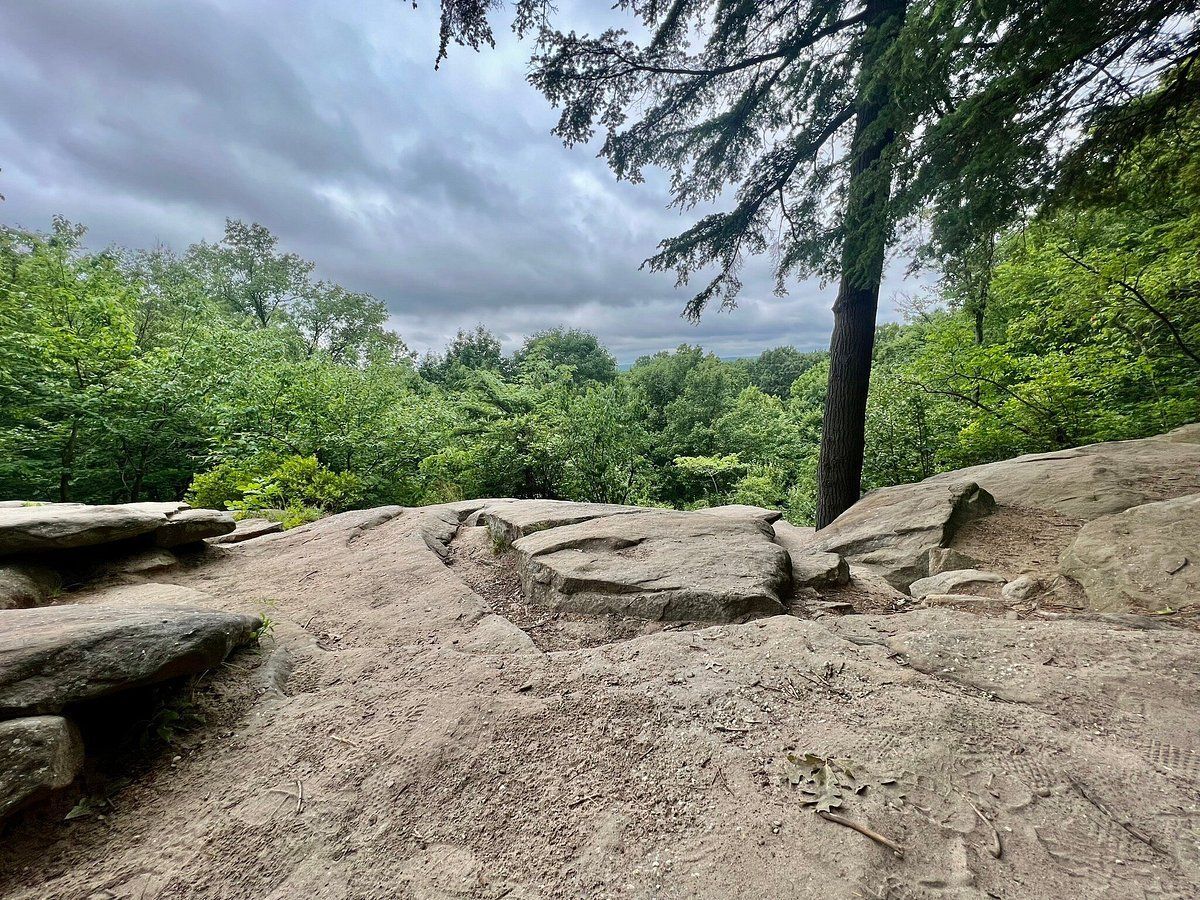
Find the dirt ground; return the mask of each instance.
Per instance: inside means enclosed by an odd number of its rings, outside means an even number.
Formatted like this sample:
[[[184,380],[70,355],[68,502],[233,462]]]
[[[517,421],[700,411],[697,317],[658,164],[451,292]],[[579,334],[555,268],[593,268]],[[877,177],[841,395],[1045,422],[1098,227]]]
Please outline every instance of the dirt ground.
[[[526,608],[509,565],[460,523],[469,506],[361,511],[209,553],[155,579],[188,587],[202,603],[268,615],[271,635],[168,697],[139,697],[84,724],[95,761],[80,793],[9,822],[0,836],[0,896],[16,898],[722,898],[1193,898],[1200,895],[1200,635],[1151,617],[1067,615],[1052,620],[987,618],[941,608],[805,618],[787,614],[740,624],[670,629],[633,621],[579,621]],[[170,742],[131,747],[122,737],[138,711],[171,709]],[[823,798],[840,821],[822,816],[806,800]]]

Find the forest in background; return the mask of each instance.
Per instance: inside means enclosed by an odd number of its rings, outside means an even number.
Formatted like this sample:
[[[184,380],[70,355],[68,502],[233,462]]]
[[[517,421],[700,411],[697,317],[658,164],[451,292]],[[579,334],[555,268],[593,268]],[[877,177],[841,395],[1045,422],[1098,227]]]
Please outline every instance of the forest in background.
[[[386,504],[413,505],[484,496],[541,497],[679,507],[747,503],[783,508],[794,523],[811,523],[828,356],[781,346],[749,360],[724,361],[692,345],[642,358],[625,373],[593,335],[559,328],[533,335],[510,357],[484,327],[461,333],[443,352],[418,359],[386,325],[382,300],[313,278],[314,263],[283,251],[267,228],[231,220],[221,241],[195,244],[185,252],[85,249],[83,228],[58,219],[46,233],[0,229],[0,498],[98,503],[189,498],[195,505],[268,512],[291,526],[337,510]],[[937,290],[912,300],[908,323],[877,330],[868,413],[864,489],[915,480],[937,472],[1029,452],[1158,433],[1200,417],[1200,142],[1194,116],[1123,150],[1118,166],[1065,191],[1019,227],[980,242],[978,252],[943,264]]]

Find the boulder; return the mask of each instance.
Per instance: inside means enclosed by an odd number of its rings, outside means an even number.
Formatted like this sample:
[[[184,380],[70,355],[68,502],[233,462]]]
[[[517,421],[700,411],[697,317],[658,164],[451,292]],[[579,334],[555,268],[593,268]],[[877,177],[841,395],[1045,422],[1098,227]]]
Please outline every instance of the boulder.
[[[0,565],[0,610],[31,607],[41,605],[46,599],[55,595],[61,590],[62,580],[59,574],[51,568],[33,563],[22,563],[15,562]]]
[[[978,563],[975,559],[953,548],[939,548],[930,549],[928,556],[928,569],[929,575],[934,575],[949,571],[975,568]]]
[[[643,508],[608,504],[547,500],[501,500],[489,503],[472,516],[467,522],[487,526],[497,547],[507,547],[526,535],[552,528],[575,524],[599,518],[620,514],[644,512]]]
[[[1089,520],[1154,501],[1200,492],[1200,427],[1193,424],[1154,438],[1094,444],[1068,450],[1028,455],[954,471],[929,478],[924,484],[952,484],[964,480],[973,481],[992,495],[998,504],[1052,510],[1062,515]]]
[[[652,620],[729,621],[748,615],[781,614],[789,580],[788,556],[774,540],[770,526],[757,519],[732,519],[690,512],[651,510],[602,517],[527,535],[515,542],[523,588],[530,602],[551,608],[589,613],[614,613]]]
[[[704,508],[695,511],[705,514],[714,515],[730,518],[744,518],[759,519],[768,523],[774,523],[782,518],[782,512],[752,505],[740,504],[730,504],[721,506]]]
[[[1200,606],[1200,493],[1138,506],[1117,514],[1098,518],[1082,527],[1063,555],[1060,566],[1062,573],[1080,582],[1093,609],[1108,612],[1131,610],[1155,611]]]
[[[257,518],[251,518],[237,521],[233,530],[219,536],[207,539],[210,544],[229,544],[238,543],[271,534],[282,532],[283,528],[280,522]]]
[[[0,722],[0,820],[22,806],[71,783],[83,767],[83,745],[78,731],[73,724],[60,716],[35,716]]]
[[[1002,598],[1010,602],[1018,603],[1029,601],[1043,592],[1045,588],[1041,580],[1031,575],[1021,575],[1003,586],[1001,593]]]
[[[133,602],[58,606],[0,612],[0,715],[56,712],[71,703],[206,670],[220,663],[234,647],[247,641],[262,622],[258,617],[184,606]]]
[[[850,579],[849,566],[839,554],[815,549],[811,546],[815,533],[814,529],[798,527],[784,521],[774,522],[773,529],[776,541],[788,552],[793,585],[800,587],[818,587],[848,584]]]
[[[928,575],[929,551],[948,546],[956,531],[967,522],[991,512],[996,505],[990,494],[971,481],[940,483],[926,481],[879,489],[868,494],[830,524],[816,533],[812,546],[817,549],[837,553],[852,563],[875,571],[902,591],[917,579]]]
[[[92,546],[135,537],[155,531],[167,521],[166,513],[133,504],[102,506],[50,505],[0,509],[0,557],[21,553],[39,553]]]
[[[978,596],[998,597],[1007,580],[997,573],[975,569],[964,569],[943,572],[914,581],[910,586],[909,592],[912,597],[919,599],[935,594],[964,594]]]
[[[235,531],[237,524],[229,512],[210,509],[186,509],[170,515],[166,523],[155,531],[154,539],[157,546],[167,548],[196,543],[208,538],[218,537]]]

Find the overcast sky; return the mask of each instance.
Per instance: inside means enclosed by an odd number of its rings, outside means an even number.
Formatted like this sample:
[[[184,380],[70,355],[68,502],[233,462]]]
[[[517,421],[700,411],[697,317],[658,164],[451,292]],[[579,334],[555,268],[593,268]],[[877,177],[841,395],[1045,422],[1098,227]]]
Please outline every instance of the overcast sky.
[[[258,221],[279,235],[282,246],[316,261],[319,275],[386,300],[394,327],[415,351],[443,345],[456,329],[484,322],[512,349],[530,331],[562,324],[592,329],[624,361],[684,342],[699,343],[723,356],[743,356],[788,342],[805,350],[827,346],[834,287],[797,283],[783,300],[772,296],[768,260],[747,268],[743,301],[734,313],[709,313],[698,327],[679,318],[688,289],[675,290],[673,277],[638,271],[660,238],[677,233],[692,220],[667,209],[668,194],[659,176],[641,185],[618,183],[590,148],[565,149],[550,133],[556,113],[523,79],[529,49],[503,31],[497,50],[478,54],[459,48],[436,73],[436,0],[422,0],[418,10],[399,0],[5,0],[0,3],[0,170],[0,223],[45,230],[56,213],[89,226],[91,245],[173,246],[220,238],[225,217]],[[564,25],[591,30],[618,16],[600,2],[559,3]],[[907,286],[894,279],[883,295],[881,318],[896,318],[894,294]]]

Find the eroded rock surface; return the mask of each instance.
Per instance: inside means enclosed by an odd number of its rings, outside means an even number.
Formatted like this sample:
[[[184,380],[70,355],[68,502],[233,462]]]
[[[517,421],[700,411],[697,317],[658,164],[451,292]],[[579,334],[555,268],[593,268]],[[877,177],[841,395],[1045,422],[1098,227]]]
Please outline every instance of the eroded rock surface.
[[[879,489],[870,493],[826,527],[816,533],[812,546],[818,549],[837,553],[854,564],[874,570],[898,588],[905,589],[914,581],[929,574],[929,552],[947,546],[957,530],[971,520],[988,514],[996,507],[993,498],[973,481],[956,479],[948,482],[929,481]]]
[[[67,504],[48,504],[0,509],[0,556],[67,550],[109,543],[153,532],[168,520],[163,511],[143,508],[136,504],[101,506],[79,506]]]
[[[523,589],[531,601],[552,609],[619,614],[655,620],[726,621],[749,615],[767,615],[781,613],[789,577],[787,553],[773,541],[770,526],[758,519],[736,518],[661,510],[651,510],[592,519],[527,535],[513,545],[519,555]]]
[[[0,820],[20,807],[72,782],[81,769],[83,762],[83,744],[76,726],[60,716],[34,716],[0,722]]]
[[[1200,492],[1200,429],[1194,424],[1157,437],[1139,440],[1101,443],[1062,451],[1028,455],[937,475],[923,483],[950,484],[969,479],[987,491],[1002,505],[1049,509],[1068,516],[1089,520],[1150,502]]]
[[[216,544],[234,544],[271,534],[282,532],[283,528],[280,522],[259,518],[248,518],[236,522],[234,529],[221,535],[210,538],[208,542]]]
[[[247,641],[261,622],[257,617],[174,605],[126,602],[47,607],[6,611],[0,618],[0,714],[56,712],[68,704],[208,669],[220,663],[234,647]]]
[[[639,507],[604,504],[549,500],[497,500],[488,502],[474,515],[474,520],[487,527],[498,547],[508,547],[524,536],[540,531],[579,523],[609,516],[642,511]]]
[[[1152,612],[1200,605],[1200,493],[1137,506],[1117,514],[1100,517],[1082,527],[1063,556],[1061,570],[1082,585],[1093,608],[1103,611],[1141,610]]]
[[[157,547],[170,548],[196,543],[207,538],[219,537],[234,532],[237,524],[229,512],[207,509],[184,509],[171,515],[166,522],[155,531],[154,539]]]
[[[49,567],[34,563],[10,562],[6,564],[0,564],[0,610],[31,607],[40,605],[60,590],[62,581],[58,573]]]
[[[767,509],[763,507],[743,504],[731,504],[695,510],[696,512],[729,518],[742,519],[747,518],[761,520],[770,524],[782,519],[782,513],[778,510]]]
[[[788,552],[793,585],[797,587],[822,587],[848,584],[850,579],[849,567],[846,561],[838,554],[817,549],[812,546],[815,533],[814,529],[797,527],[785,521],[778,521],[772,526],[776,541]]]

